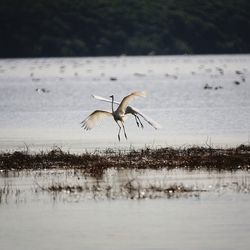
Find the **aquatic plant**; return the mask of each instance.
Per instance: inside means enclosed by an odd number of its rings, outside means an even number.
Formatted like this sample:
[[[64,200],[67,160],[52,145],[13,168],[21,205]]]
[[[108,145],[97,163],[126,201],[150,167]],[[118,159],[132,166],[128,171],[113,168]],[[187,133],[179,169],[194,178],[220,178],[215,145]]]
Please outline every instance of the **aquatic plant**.
[[[134,199],[138,200],[143,199],[169,198],[176,198],[187,195],[192,196],[199,196],[199,193],[207,191],[202,189],[198,189],[195,187],[189,187],[182,184],[172,184],[168,185],[167,183],[160,185],[156,183],[153,183],[146,185],[135,179],[131,179],[123,183],[118,183],[115,185],[110,185],[106,183],[102,183],[97,180],[93,183],[85,183],[81,185],[77,184],[54,183],[50,185],[46,186],[39,186],[40,190],[48,192],[52,194],[56,198],[60,193],[77,194],[90,197],[94,199]]]
[[[204,147],[172,148],[170,147],[153,149],[151,148],[137,149],[139,150],[131,149],[128,151],[113,151],[115,150],[98,151],[91,153],[87,152],[80,154],[75,154],[63,151],[59,148],[55,148],[48,152],[42,152],[34,154],[27,151],[16,151],[12,153],[0,153],[0,169],[4,172],[11,170],[16,170],[31,169],[35,170],[44,169],[82,169],[85,173],[97,178],[102,176],[104,171],[111,168],[122,169],[160,169],[164,168],[168,169],[181,168],[192,170],[196,169],[217,170],[229,170],[231,171],[241,169],[248,170],[250,167],[250,146],[244,145],[238,146],[240,147],[224,149],[220,148]]]

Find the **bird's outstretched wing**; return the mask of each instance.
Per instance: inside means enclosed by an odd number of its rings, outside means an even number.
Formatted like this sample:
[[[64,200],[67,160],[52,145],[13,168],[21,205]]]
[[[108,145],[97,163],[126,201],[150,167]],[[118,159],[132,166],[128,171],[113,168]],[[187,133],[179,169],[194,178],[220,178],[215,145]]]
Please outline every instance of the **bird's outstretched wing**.
[[[138,96],[142,97],[146,97],[146,93],[144,91],[142,92],[134,92],[123,98],[123,99],[119,105],[117,110],[118,110],[119,113],[121,113],[125,114],[125,112],[129,102],[133,100],[134,98]]]
[[[107,111],[99,110],[95,110],[94,112],[89,115],[86,119],[81,122],[82,123],[82,127],[87,130],[89,130],[93,128],[96,124],[96,123],[102,119],[106,118],[104,117],[112,116],[112,113]]]

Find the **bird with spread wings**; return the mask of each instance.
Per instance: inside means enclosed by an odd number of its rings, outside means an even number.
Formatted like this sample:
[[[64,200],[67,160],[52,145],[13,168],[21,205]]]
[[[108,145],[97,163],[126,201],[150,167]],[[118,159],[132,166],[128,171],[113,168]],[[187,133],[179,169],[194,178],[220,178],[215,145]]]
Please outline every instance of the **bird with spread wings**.
[[[144,126],[141,121],[140,118],[140,117],[142,118],[150,125],[155,129],[159,129],[163,127],[162,126],[147,115],[143,113],[138,109],[130,105],[126,107],[125,114],[130,114],[134,116],[135,118],[136,123],[138,127],[144,128]],[[104,98],[105,97],[98,96],[96,95],[92,95],[92,97],[98,100],[110,103],[112,103],[112,100]],[[116,101],[114,101],[114,104],[119,105],[120,103]]]
[[[152,126],[156,129],[161,127],[158,123],[154,121],[150,118],[145,115],[137,109],[128,105],[130,101],[131,101],[136,97],[145,97],[147,93],[143,92],[134,92],[124,97],[121,103],[115,102],[114,100],[114,96],[112,95],[110,96],[111,100],[106,99],[102,97],[93,95],[94,98],[103,101],[110,102],[112,105],[112,112],[101,110],[96,110],[93,112],[85,119],[81,122],[84,129],[89,130],[93,128],[96,124],[99,121],[105,118],[105,117],[112,116],[117,124],[119,128],[118,135],[118,139],[120,142],[120,132],[122,127],[123,129],[124,135],[127,140],[127,136],[124,125],[126,115],[130,114],[134,115],[138,128],[140,125],[143,129],[143,125],[139,117],[140,116]],[[118,109],[114,110],[114,103],[118,105]]]

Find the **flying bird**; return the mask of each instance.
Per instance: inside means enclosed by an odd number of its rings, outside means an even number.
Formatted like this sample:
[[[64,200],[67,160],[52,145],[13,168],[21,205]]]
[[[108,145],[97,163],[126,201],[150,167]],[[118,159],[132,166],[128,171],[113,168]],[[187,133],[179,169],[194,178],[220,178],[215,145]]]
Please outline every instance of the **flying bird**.
[[[125,112],[126,115],[129,114],[133,115],[135,118],[135,119],[137,126],[142,128],[144,127],[139,117],[139,116],[143,118],[146,122],[154,128],[156,129],[160,129],[161,127],[162,126],[151,118],[146,115],[136,108],[131,106],[127,106]],[[112,100],[107,99],[103,97],[95,95],[92,95],[92,97],[98,100],[100,100],[106,102],[112,103]],[[121,103],[114,101],[113,102],[114,104],[118,105]]]
[[[110,116],[111,117],[112,115],[119,128],[118,135],[118,139],[120,142],[120,132],[122,127],[123,129],[124,135],[127,140],[127,135],[125,129],[124,124],[126,117],[126,110],[128,106],[128,103],[134,99],[136,97],[145,97],[147,93],[143,92],[134,92],[124,97],[122,101],[116,110],[114,110],[114,96],[112,95],[110,96],[111,100],[112,108],[112,112],[101,110],[96,110],[89,115],[86,119],[81,122],[84,129],[89,130],[93,128],[99,120],[103,119]]]

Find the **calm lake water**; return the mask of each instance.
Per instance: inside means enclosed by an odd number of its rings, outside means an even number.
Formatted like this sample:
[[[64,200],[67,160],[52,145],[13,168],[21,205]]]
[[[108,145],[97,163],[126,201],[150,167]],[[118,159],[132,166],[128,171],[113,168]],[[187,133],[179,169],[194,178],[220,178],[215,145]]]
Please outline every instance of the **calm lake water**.
[[[6,175],[2,172],[0,176],[1,197],[0,210],[0,235],[1,249],[7,250],[26,249],[146,249],[249,249],[250,239],[250,174],[244,171],[230,172],[209,172],[197,171],[189,172],[184,170],[160,171],[145,170],[137,171],[114,170],[110,169],[99,181],[99,189],[92,188],[98,184],[95,179],[83,176],[81,171],[59,171],[54,170],[10,172]],[[167,197],[132,199],[119,191],[118,186],[127,181],[132,180],[141,185],[141,192],[144,192],[144,187],[154,185],[161,187],[167,187],[175,184],[191,188],[195,192],[171,194]],[[70,185],[77,184],[87,188],[83,191],[67,192],[50,192],[40,189],[59,184],[64,185]],[[107,196],[103,187],[108,184],[112,186],[111,196]]]
[[[249,81],[250,55],[225,55],[223,56],[171,56],[121,57],[40,59],[0,60],[0,150],[13,149],[23,149],[27,144],[31,150],[49,149],[55,145],[67,150],[78,151],[110,147],[178,146],[189,145],[203,145],[207,143],[216,146],[233,146],[249,142],[250,132],[250,86]],[[139,98],[130,104],[139,109],[162,125],[163,129],[155,130],[144,122],[144,130],[138,129],[133,117],[129,117],[126,123],[128,142],[122,136],[122,141],[118,143],[117,136],[118,128],[112,119],[103,120],[97,127],[90,131],[83,131],[79,123],[95,109],[111,110],[111,105],[92,99],[91,94],[103,96],[107,98],[113,93],[117,102],[134,90],[146,90],[148,95],[145,99]]]
[[[228,147],[250,142],[250,55],[225,55],[223,56],[164,56],[130,57],[72,58],[0,60],[0,151],[28,149],[32,151],[48,150],[55,146],[75,152],[89,151],[111,147],[112,149],[144,147],[206,145]],[[183,170],[139,171],[109,170],[98,180],[89,177],[76,170],[67,171],[63,170],[25,171],[4,173],[0,168],[0,250],[49,249],[191,249],[249,249],[250,241],[250,176],[248,171],[222,172],[187,171]],[[126,123],[128,142],[122,137],[119,143],[117,137],[118,128],[112,119],[105,119],[91,131],[84,131],[79,123],[95,109],[111,110],[111,105],[92,99],[91,93],[108,98],[112,93],[119,102],[125,95],[136,90],[146,90],[148,97],[135,99],[131,104],[162,125],[162,129],[155,130],[144,122],[144,130],[137,128],[134,118],[130,116]],[[177,192],[172,191],[171,187],[177,187]],[[67,185],[76,189],[66,189]],[[53,187],[57,187],[57,191],[53,191]],[[189,191],[183,193],[183,188]]]

